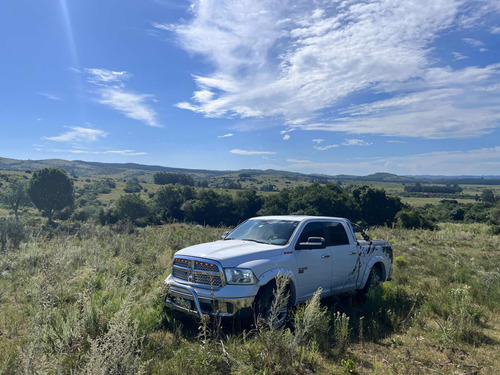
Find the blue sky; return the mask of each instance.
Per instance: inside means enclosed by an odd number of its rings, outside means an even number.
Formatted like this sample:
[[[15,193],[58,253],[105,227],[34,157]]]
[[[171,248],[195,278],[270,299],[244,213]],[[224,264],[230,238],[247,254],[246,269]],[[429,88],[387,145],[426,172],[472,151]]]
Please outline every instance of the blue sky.
[[[374,173],[461,175],[500,175],[500,1],[419,0],[341,1],[178,0],[102,1],[74,0],[5,0],[0,7],[0,156],[23,159],[57,158],[107,162],[130,162],[196,169],[233,170],[246,168],[277,169],[309,173],[364,175]]]

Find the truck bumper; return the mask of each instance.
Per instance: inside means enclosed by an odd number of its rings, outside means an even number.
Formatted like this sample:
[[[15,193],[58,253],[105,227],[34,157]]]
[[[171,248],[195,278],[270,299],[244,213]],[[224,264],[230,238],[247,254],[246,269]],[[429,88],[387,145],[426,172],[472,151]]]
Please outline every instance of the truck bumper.
[[[213,294],[211,296],[201,295],[194,287],[176,282],[169,277],[165,282],[167,288],[167,292],[164,301],[165,305],[170,308],[186,313],[200,317],[205,314],[212,316],[228,317],[237,316],[245,317],[250,315],[255,296],[240,298],[229,298],[227,297],[221,298]]]

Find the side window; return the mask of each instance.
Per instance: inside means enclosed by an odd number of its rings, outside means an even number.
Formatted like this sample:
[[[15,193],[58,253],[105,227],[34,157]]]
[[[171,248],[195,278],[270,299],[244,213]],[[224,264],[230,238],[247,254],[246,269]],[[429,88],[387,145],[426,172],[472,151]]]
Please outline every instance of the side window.
[[[330,246],[334,246],[345,245],[349,244],[349,240],[346,232],[344,226],[340,223],[335,223],[331,222],[333,223],[327,223],[327,231],[330,243]]]
[[[303,230],[299,238],[297,245],[298,245],[303,242],[308,242],[308,238],[313,237],[320,237],[324,238],[325,237],[323,229],[322,223],[318,222],[311,222],[306,225]]]

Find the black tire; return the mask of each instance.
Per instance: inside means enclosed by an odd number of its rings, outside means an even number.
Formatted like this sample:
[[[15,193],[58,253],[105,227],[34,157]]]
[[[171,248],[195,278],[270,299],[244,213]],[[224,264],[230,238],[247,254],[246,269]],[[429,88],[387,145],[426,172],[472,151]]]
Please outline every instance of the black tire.
[[[380,268],[376,265],[374,265],[370,271],[368,278],[364,287],[360,292],[363,294],[365,294],[370,290],[379,288],[382,282],[382,274]]]
[[[275,299],[275,295],[274,292],[276,288],[276,283],[271,283],[261,288],[261,289],[256,297],[253,307],[253,320],[256,325],[262,319],[268,327],[279,328],[285,325],[291,306],[290,295],[290,290],[288,286],[285,290],[285,296],[288,295],[288,302],[282,307],[274,318],[274,322],[271,322],[271,312],[273,303]]]

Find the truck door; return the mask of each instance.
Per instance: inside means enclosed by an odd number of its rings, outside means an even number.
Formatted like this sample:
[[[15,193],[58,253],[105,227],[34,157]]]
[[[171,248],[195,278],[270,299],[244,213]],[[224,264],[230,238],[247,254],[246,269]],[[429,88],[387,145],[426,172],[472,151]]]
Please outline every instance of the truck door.
[[[303,229],[295,246],[295,250],[297,265],[298,296],[300,300],[311,297],[320,286],[324,292],[330,292],[332,280],[331,250],[326,244],[325,234],[321,222],[309,222]],[[311,239],[317,240],[319,238],[323,238],[323,244],[317,243],[309,245],[300,245],[307,243]]]
[[[325,226],[327,237],[327,247],[331,250],[332,262],[332,290],[339,291],[345,289],[351,289],[356,287],[359,272],[358,261],[358,253],[356,244],[350,242],[349,238],[343,224],[340,222],[327,222]]]

